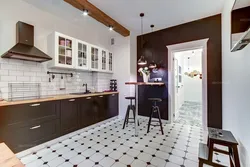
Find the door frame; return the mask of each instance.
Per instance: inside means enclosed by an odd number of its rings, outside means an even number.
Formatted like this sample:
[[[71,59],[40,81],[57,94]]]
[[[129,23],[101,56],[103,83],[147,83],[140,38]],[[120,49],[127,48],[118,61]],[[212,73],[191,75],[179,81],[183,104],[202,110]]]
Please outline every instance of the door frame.
[[[203,129],[207,129],[207,79],[207,43],[209,39],[210,38],[205,38],[207,39],[204,39],[188,42],[171,45],[166,46],[168,50],[168,85],[169,91],[168,104],[168,123],[173,123],[173,114],[175,110],[175,104],[174,77],[174,60],[173,62],[175,52],[179,52],[188,50],[203,49],[202,56],[202,123]]]

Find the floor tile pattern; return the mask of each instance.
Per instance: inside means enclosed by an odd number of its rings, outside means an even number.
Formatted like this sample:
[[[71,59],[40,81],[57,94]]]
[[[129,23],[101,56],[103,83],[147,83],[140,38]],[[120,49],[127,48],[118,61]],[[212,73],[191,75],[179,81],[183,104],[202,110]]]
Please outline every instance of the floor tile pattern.
[[[164,124],[164,135],[161,135],[158,127],[151,128],[150,133],[146,133],[148,118],[140,117],[139,137],[134,137],[134,124],[130,124],[123,130],[122,128],[123,120],[117,119],[95,127],[56,143],[24,157],[20,157],[20,160],[28,167],[198,167],[198,148],[199,142],[205,142],[204,140],[202,129],[198,127],[176,123],[172,124]],[[214,159],[220,161],[217,154]]]
[[[179,110],[179,117],[173,122],[182,124],[186,125],[190,125],[193,126],[202,127],[202,104],[198,102],[196,102],[184,101],[184,103]]]

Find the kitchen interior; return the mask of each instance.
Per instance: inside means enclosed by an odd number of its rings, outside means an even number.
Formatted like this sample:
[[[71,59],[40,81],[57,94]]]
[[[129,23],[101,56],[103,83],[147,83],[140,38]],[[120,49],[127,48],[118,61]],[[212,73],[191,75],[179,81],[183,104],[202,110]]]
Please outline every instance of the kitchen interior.
[[[127,167],[178,167],[213,166],[232,166],[239,167],[248,164],[247,144],[230,125],[224,126],[224,122],[222,106],[223,58],[226,49],[230,49],[230,54],[249,54],[249,0],[232,0],[228,2],[221,0],[217,4],[221,11],[213,11],[214,2],[206,9],[214,14],[197,13],[197,17],[187,22],[182,22],[169,26],[155,23],[150,16],[154,10],[148,10],[147,6],[160,4],[148,2],[139,11],[134,9],[133,21],[128,20],[132,26],[109,13],[109,7],[105,2],[73,0],[50,0],[46,2],[39,0],[11,0],[0,2],[0,133],[0,167]],[[209,74],[216,72],[207,82],[208,100],[208,127],[173,122],[171,112],[171,99],[169,78],[172,74],[169,63],[170,61],[166,46],[203,39],[209,38],[207,53],[207,70]],[[229,41],[229,34],[224,33],[225,25],[229,20],[233,21],[230,27],[230,47],[226,48],[224,37]],[[115,4],[118,10],[130,2],[116,2],[108,1]],[[187,35],[179,36],[180,31]],[[203,31],[197,31],[207,28],[207,32]],[[134,6],[141,4],[137,1]],[[165,5],[170,2],[161,2]],[[216,87],[212,83],[218,83]]]

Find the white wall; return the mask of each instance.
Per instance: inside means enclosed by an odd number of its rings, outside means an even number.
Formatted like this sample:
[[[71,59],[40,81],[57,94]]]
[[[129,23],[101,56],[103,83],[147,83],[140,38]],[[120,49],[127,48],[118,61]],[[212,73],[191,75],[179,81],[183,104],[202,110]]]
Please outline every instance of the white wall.
[[[189,77],[186,75],[185,74],[183,78],[184,82],[184,101],[197,102],[203,103],[202,102],[202,81],[199,77],[195,77],[193,78]]]
[[[178,110],[180,109],[184,102],[184,88],[185,84],[183,79],[184,73],[184,58],[185,58],[182,52],[179,52],[175,53],[175,58],[178,62],[178,66],[180,66],[182,70],[181,69],[182,80],[181,84],[179,81],[178,85],[174,85],[177,86],[179,86],[178,90],[178,94],[176,91],[176,94],[177,106],[175,115],[178,117],[179,113],[178,115]],[[179,67],[174,67],[177,68],[178,74],[179,76]],[[179,78],[174,78],[177,79],[179,80]],[[176,83],[177,83],[176,79],[175,82]]]
[[[180,52],[176,52],[175,55],[176,59],[177,59],[179,64],[182,68],[182,78],[183,80],[181,84],[179,84],[180,88],[179,87],[178,98],[178,108],[180,108],[184,102],[185,101],[200,102],[201,104],[202,100],[202,81],[199,77],[199,76],[192,78],[191,78],[186,75],[183,74],[186,72],[196,70],[200,71],[202,74],[202,49],[196,49],[198,50],[191,50]],[[195,55],[191,53],[194,51]],[[190,57],[189,61],[188,57]]]
[[[118,36],[116,36],[115,39],[115,43],[112,47],[115,57],[114,70],[115,68],[113,77],[118,80],[117,81],[119,94],[119,116],[123,118],[126,112],[127,106],[129,103],[129,101],[124,99],[126,98],[125,97],[130,95],[130,86],[124,84],[129,81],[130,81],[130,37],[126,37],[126,38]]]
[[[244,167],[250,166],[250,135],[249,131],[250,123],[249,119],[250,117],[250,105],[249,101],[250,89],[249,87],[250,83],[250,72],[249,68],[250,64],[250,44],[243,50],[233,53],[230,52],[230,43],[231,15],[230,15],[234,0],[227,0],[223,11],[222,18],[222,81],[223,82],[222,89],[223,120],[223,128],[232,131],[235,136],[240,143],[239,149],[240,151],[240,158]]]
[[[77,10],[62,1],[62,6],[58,7],[56,5],[52,8],[64,11],[67,11],[67,17],[60,17],[44,9],[43,10],[36,7],[21,0],[10,0],[6,1],[1,1],[0,10],[0,55],[1,55],[16,44],[16,27],[15,25],[17,21],[21,21],[26,22],[35,26],[35,46],[47,53],[47,38],[53,31],[57,31],[107,49],[111,49],[110,42],[110,36],[114,34],[109,33],[107,27],[90,18],[83,18]],[[45,73],[49,70],[46,63],[38,63],[0,58],[0,88],[3,93],[4,98],[7,98],[8,94],[8,82],[39,82],[42,86],[42,95],[62,94],[85,90],[82,86],[83,83],[88,83],[89,86],[94,86],[99,91],[109,89],[109,81],[112,77],[112,74],[108,74],[100,73],[92,75],[90,72],[74,72],[74,77],[66,83],[66,91],[59,91],[59,76],[49,84],[49,76]],[[53,70],[56,71],[62,71],[69,72],[68,70]],[[71,16],[72,12],[76,15]]]
[[[184,101],[198,102],[202,103],[202,80],[197,76],[193,78],[191,78],[186,75],[185,74],[183,78],[184,82]],[[202,73],[202,49],[197,49],[199,50],[195,50],[195,54],[193,56],[192,51],[188,51],[186,55],[184,52],[185,57],[184,62],[184,72],[188,71],[188,67],[190,68],[190,72],[194,70],[196,70]],[[190,56],[190,60],[188,60],[188,56]]]

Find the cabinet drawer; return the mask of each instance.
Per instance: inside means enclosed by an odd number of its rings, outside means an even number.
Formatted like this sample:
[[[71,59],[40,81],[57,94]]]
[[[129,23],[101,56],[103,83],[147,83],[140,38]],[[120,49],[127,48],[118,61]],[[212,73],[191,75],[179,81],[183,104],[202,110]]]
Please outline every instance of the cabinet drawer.
[[[58,137],[60,134],[60,123],[59,119],[55,119],[57,120],[43,121],[38,121],[29,125],[23,126],[13,126],[0,131],[0,140],[6,143],[15,153],[32,147],[37,146],[37,145]]]
[[[50,101],[48,102],[34,103],[30,104],[26,104],[10,106],[0,107],[0,126],[6,126],[18,124],[26,124],[27,121],[42,120],[49,120],[56,119],[60,117],[60,103],[57,101]]]

